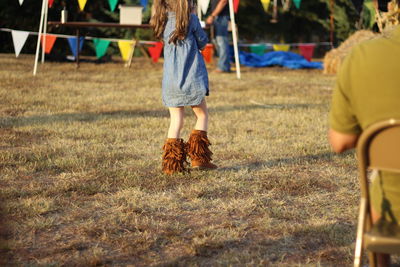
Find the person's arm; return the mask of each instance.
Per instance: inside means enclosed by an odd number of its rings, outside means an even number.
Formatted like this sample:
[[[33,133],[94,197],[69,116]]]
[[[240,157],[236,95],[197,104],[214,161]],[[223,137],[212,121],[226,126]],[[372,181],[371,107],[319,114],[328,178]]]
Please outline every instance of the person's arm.
[[[216,7],[211,13],[209,17],[207,18],[206,23],[208,24],[212,24],[216,16],[217,17],[220,13],[223,9],[224,9],[228,2],[228,0],[220,0]]]
[[[354,98],[358,96],[352,94],[352,78],[353,80],[352,72],[353,68],[352,64],[354,61],[354,51],[345,59],[340,68],[337,76],[336,85],[333,92],[331,108],[329,116],[329,127],[328,140],[333,151],[337,153],[341,153],[345,151],[353,148],[356,146],[358,138],[362,131],[358,117],[354,107],[355,103]]]
[[[328,137],[330,145],[333,151],[337,153],[341,153],[349,149],[355,148],[359,135],[353,134],[345,134],[337,131],[331,128],[329,130]]]
[[[204,50],[205,47],[208,41],[208,39],[207,35],[202,28],[198,18],[197,15],[193,14],[191,16],[191,20],[193,20],[193,32],[198,46],[199,50]]]

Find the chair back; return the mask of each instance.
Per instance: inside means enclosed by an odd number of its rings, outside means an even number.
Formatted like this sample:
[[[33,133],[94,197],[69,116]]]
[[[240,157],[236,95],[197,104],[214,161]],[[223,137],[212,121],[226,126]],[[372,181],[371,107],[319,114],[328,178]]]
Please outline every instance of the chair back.
[[[361,135],[357,144],[357,152],[359,167],[361,189],[362,197],[368,197],[367,169],[374,169],[393,172],[400,172],[400,120],[394,119],[389,120],[383,121],[374,124],[367,128]]]

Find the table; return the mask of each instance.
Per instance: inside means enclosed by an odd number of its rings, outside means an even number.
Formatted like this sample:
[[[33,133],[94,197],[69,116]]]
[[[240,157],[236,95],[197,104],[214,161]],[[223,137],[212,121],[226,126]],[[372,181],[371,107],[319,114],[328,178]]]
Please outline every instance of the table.
[[[80,33],[79,29],[82,28],[99,28],[103,27],[120,28],[139,29],[138,28],[150,29],[153,27],[149,24],[136,24],[138,25],[131,24],[109,23],[86,22],[68,22],[62,23],[59,21],[50,21],[49,20],[48,25],[59,27],[61,26],[66,27],[75,28],[76,30],[77,42],[77,55],[76,59],[77,67],[79,67],[79,41]],[[133,46],[130,53],[128,60],[127,66],[129,66],[130,67],[132,60],[135,47],[137,43],[137,42],[134,38],[133,41]]]

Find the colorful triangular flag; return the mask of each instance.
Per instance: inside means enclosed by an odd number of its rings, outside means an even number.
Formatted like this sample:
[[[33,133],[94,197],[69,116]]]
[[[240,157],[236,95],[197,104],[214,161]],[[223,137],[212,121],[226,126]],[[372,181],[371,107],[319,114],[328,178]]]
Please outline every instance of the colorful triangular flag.
[[[237,13],[239,5],[239,0],[234,0],[233,2],[234,8],[234,12]]]
[[[48,6],[51,8],[54,2],[54,0],[48,0]]]
[[[205,13],[207,12],[210,1],[211,0],[199,0],[198,3],[200,7],[203,14],[207,14]]]
[[[150,55],[153,60],[153,62],[158,62],[158,60],[161,55],[161,54],[163,47],[163,43],[161,42],[157,42],[153,45],[155,46],[148,47],[148,50]]]
[[[140,0],[141,5],[145,8],[142,10],[146,10],[148,2],[148,0]]]
[[[68,40],[69,45],[72,53],[73,53],[74,57],[77,57],[77,37],[69,37]],[[80,37],[79,44],[79,53],[82,49],[85,38],[84,37]]]
[[[87,0],[78,0],[79,6],[81,11],[83,11],[86,4]]]
[[[300,8],[301,0],[293,0],[294,3],[297,9],[299,9]]]
[[[274,51],[282,51],[286,52],[289,51],[290,47],[290,45],[282,44],[274,44],[273,47]]]
[[[11,32],[14,46],[16,57],[18,57],[29,35],[29,32],[23,31],[12,30]]]
[[[131,50],[133,46],[133,42],[132,41],[128,41],[124,40],[122,41],[118,41],[118,44],[123,60],[127,61],[129,59],[129,55]]]
[[[306,60],[311,61],[314,52],[315,44],[301,44],[300,43],[299,48],[300,53]]]
[[[266,12],[267,12],[269,7],[270,1],[271,0],[261,0],[261,2],[265,11]]]
[[[118,0],[108,0],[108,1],[110,8],[110,9],[113,13],[115,9],[118,2]]]
[[[253,53],[257,54],[258,55],[264,55],[266,49],[266,45],[264,44],[261,44],[257,45],[252,45],[248,48],[250,48],[250,52]]]
[[[45,49],[45,53],[48,54],[50,53],[52,49],[57,38],[57,36],[55,35],[45,34],[47,35],[41,35],[41,41],[42,47],[46,48]]]
[[[19,0],[20,7],[22,5],[24,0]]]
[[[99,58],[103,57],[106,53],[109,45],[110,43],[110,41],[108,40],[95,38],[93,41],[95,47],[96,53],[96,57]]]

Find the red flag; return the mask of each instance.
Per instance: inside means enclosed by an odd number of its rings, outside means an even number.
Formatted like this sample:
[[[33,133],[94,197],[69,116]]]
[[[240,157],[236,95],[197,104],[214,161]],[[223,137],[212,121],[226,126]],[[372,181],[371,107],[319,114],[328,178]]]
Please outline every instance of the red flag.
[[[158,60],[161,55],[161,54],[163,47],[163,43],[161,42],[156,42],[155,41],[154,46],[148,47],[148,50],[150,55],[153,60],[153,62],[158,62]]]
[[[233,1],[234,7],[234,12],[237,13],[239,5],[239,1],[241,0],[235,0]]]
[[[53,4],[54,0],[48,0],[48,6],[51,8]]]
[[[57,36],[53,35],[46,34],[45,36],[43,35],[41,35],[41,38],[42,48],[44,45],[45,49],[45,53],[48,54],[50,53],[57,38]]]
[[[315,44],[300,44],[299,46],[300,54],[309,61],[312,59],[315,46]]]
[[[202,51],[201,52],[203,56],[206,63],[211,63],[212,61],[213,56],[214,52],[214,48],[213,44],[207,44],[204,50]]]

